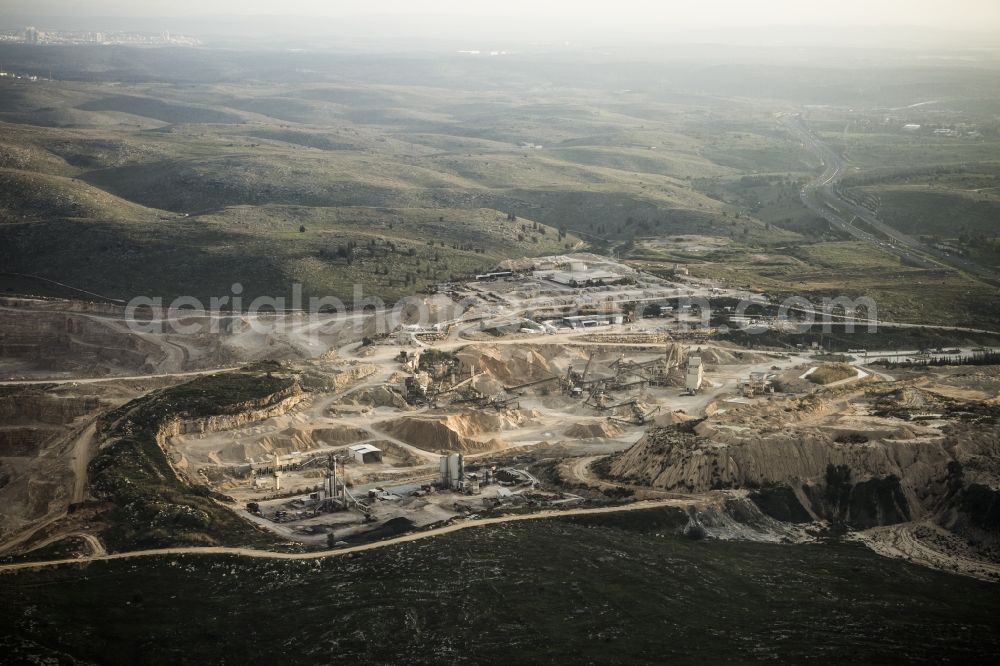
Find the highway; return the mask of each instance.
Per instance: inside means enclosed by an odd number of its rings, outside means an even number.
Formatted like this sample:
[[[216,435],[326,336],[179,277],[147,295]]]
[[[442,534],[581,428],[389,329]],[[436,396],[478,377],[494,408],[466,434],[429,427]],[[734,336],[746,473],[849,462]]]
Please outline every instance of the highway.
[[[838,184],[847,170],[847,163],[839,154],[808,129],[799,115],[784,115],[781,120],[785,127],[797,137],[818,156],[824,167],[823,173],[803,188],[800,193],[801,200],[806,207],[829,222],[833,227],[846,233],[856,239],[870,243],[887,252],[900,256],[913,265],[931,269],[940,268],[944,265],[963,270],[983,278],[994,280],[1000,279],[1000,274],[957,256],[945,255],[937,249],[927,246],[910,236],[881,221],[873,212],[842,197],[838,191]],[[883,236],[877,236],[853,225],[854,220],[860,220]]]

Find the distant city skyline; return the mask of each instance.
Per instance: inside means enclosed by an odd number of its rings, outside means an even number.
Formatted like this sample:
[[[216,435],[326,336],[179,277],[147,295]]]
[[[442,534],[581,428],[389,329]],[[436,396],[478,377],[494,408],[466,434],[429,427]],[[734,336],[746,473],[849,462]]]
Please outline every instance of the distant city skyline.
[[[840,0],[836,3],[807,0],[661,0],[619,0],[615,2],[557,0],[547,2],[512,0],[502,3],[488,3],[471,0],[288,0],[281,2],[270,0],[152,0],[141,2],[130,0],[6,0],[2,15],[77,17],[96,16],[145,18],[270,15],[331,17],[405,15],[433,15],[470,18],[497,16],[551,24],[554,28],[560,24],[604,26],[619,29],[641,22],[636,28],[696,28],[779,25],[840,26],[918,26],[982,32],[1000,31],[1000,3],[995,0],[953,0],[944,5],[937,0]]]

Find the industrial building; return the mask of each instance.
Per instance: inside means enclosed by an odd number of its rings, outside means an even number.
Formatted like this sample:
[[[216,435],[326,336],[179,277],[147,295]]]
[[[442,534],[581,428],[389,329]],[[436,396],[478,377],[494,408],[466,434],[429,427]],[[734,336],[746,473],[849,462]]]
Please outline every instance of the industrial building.
[[[440,457],[440,482],[443,488],[455,490],[461,490],[465,481],[464,458],[462,454],[458,453]]]
[[[599,284],[613,284],[619,282],[623,279],[621,275],[609,271],[589,268],[585,262],[570,262],[566,270],[537,270],[532,274],[535,278],[548,280],[561,285],[577,288]]]
[[[515,274],[511,271],[502,271],[496,272],[475,275],[475,281],[493,281],[512,278]]]
[[[598,326],[624,323],[624,314],[604,314],[569,316],[562,319],[562,324],[573,329],[580,328],[585,328]]]
[[[359,444],[348,447],[352,460],[361,464],[378,463],[382,463],[382,454],[381,450],[374,446],[369,444]]]

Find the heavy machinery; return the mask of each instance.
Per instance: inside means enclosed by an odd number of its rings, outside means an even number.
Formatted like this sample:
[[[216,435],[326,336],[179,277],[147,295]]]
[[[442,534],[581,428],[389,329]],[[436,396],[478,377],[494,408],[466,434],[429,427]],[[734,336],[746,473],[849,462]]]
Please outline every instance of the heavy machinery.
[[[513,392],[532,387],[555,381],[562,381],[563,378],[555,375],[514,386],[504,387],[506,391]]]
[[[767,373],[761,372],[754,372],[749,375],[748,379],[740,383],[739,387],[742,397],[753,398],[755,395],[774,394],[774,387],[768,377]]]
[[[660,412],[661,406],[645,412],[640,406],[637,401],[633,400],[606,408],[611,410],[626,406],[630,407],[633,414],[632,419],[626,419],[615,416],[609,416],[608,421],[628,425],[645,425],[650,421],[651,417]]]
[[[704,366],[700,356],[691,356],[688,360],[685,381],[685,391],[687,395],[695,395],[702,387],[704,380]]]
[[[428,401],[432,406],[436,406],[439,399],[444,396],[454,393],[463,387],[471,384],[477,376],[474,369],[473,370],[471,376],[465,379],[453,384],[447,388],[430,392],[428,395]]]
[[[587,398],[584,403],[585,404],[600,410],[606,410],[610,397],[603,382],[598,381],[593,384]]]
[[[587,379],[593,360],[595,351],[591,351],[584,369],[582,373],[578,373],[574,371],[572,366],[568,366],[564,386],[567,392],[572,396],[577,397],[583,394]]]
[[[324,477],[323,493],[324,497],[316,508],[317,512],[326,511],[336,511],[350,509],[355,509],[363,513],[368,520],[372,515],[372,509],[366,504],[358,500],[347,488],[346,479],[342,471],[341,456],[330,454],[327,458],[326,471]]]

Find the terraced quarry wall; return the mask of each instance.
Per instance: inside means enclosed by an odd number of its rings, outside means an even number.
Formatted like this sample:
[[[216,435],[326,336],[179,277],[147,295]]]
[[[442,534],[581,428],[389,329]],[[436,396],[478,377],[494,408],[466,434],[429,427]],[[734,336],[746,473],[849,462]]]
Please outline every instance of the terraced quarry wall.
[[[275,363],[256,365],[238,372],[209,375],[181,385],[151,393],[102,417],[98,431],[101,448],[89,467],[93,496],[111,505],[106,517],[109,526],[102,536],[111,549],[178,544],[268,544],[274,539],[218,503],[227,500],[204,487],[179,478],[171,467],[163,448],[166,438],[186,428],[199,429],[221,428],[288,411],[303,399],[302,389],[294,378],[280,375],[281,366]]]

